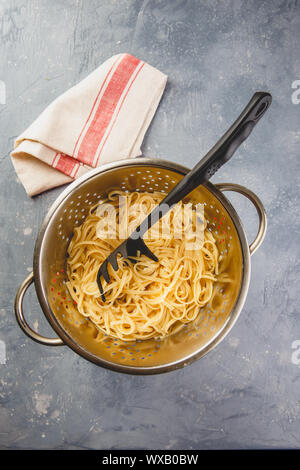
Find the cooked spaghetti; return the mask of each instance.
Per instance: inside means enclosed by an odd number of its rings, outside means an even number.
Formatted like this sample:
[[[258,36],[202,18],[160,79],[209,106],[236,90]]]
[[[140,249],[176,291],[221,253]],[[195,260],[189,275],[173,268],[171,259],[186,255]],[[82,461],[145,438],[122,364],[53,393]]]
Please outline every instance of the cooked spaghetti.
[[[202,242],[191,249],[189,244],[191,236],[189,231],[181,230],[185,219],[180,216],[180,203],[169,212],[168,219],[170,230],[164,231],[162,226],[167,215],[150,229],[144,238],[147,245],[158,258],[158,262],[153,261],[143,255],[133,260],[118,258],[119,271],[110,270],[110,283],[103,281],[103,285],[106,301],[102,301],[96,280],[98,269],[107,256],[121,243],[119,236],[105,236],[104,230],[98,227],[101,220],[101,206],[93,207],[81,226],[75,228],[68,250],[67,269],[68,279],[67,286],[80,314],[87,318],[101,331],[109,336],[128,341],[142,340],[152,338],[164,337],[178,330],[185,324],[194,320],[202,307],[208,303],[212,296],[214,282],[218,273],[219,253],[213,236],[206,226],[205,218],[202,218]],[[141,220],[166,196],[160,192],[149,193],[113,191],[103,203],[109,203],[115,208],[116,224],[119,233],[128,227],[128,232],[124,239],[133,231]],[[119,206],[119,196],[126,197],[130,209],[125,218]],[[195,225],[194,208],[190,205],[188,217],[190,223]],[[175,236],[181,231],[181,237]]]

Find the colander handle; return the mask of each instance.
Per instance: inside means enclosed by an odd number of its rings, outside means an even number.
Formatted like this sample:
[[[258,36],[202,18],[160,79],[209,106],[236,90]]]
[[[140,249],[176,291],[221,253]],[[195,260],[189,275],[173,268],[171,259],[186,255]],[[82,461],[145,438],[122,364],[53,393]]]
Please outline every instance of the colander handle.
[[[255,240],[250,244],[249,249],[251,255],[259,248],[263,241],[266,233],[267,227],[267,218],[265,210],[263,205],[257,195],[247,188],[243,186],[237,184],[229,183],[222,183],[214,185],[220,190],[223,191],[232,191],[241,194],[247,198],[252,202],[255,207],[259,217],[259,228]]]
[[[20,327],[24,332],[25,334],[35,341],[41,344],[49,346],[57,346],[64,345],[64,343],[61,339],[57,338],[50,338],[42,336],[33,330],[28,324],[25,319],[23,312],[23,301],[24,295],[27,290],[32,283],[35,278],[32,271],[21,284],[17,292],[15,299],[15,303],[14,305],[16,318],[18,323]]]

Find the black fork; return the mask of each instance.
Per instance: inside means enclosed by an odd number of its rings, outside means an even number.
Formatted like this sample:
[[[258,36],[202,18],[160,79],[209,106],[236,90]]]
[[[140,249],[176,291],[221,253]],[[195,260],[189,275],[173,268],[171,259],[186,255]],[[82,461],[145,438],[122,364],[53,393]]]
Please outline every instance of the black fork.
[[[158,261],[158,259],[147,246],[142,238],[146,231],[170,210],[172,206],[176,204],[180,201],[197,187],[210,179],[220,167],[230,159],[236,150],[241,144],[250,134],[256,124],[271,104],[272,98],[270,94],[265,92],[256,92],[253,96],[248,104],[238,118],[223,136],[215,145],[201,160],[171,191],[154,209],[125,241],[118,246],[106,259],[101,265],[97,274],[97,281],[103,302],[105,297],[101,280],[102,275],[107,283],[111,282],[108,270],[108,263],[110,263],[113,269],[117,272],[118,268],[117,254],[120,254],[124,258],[131,258],[143,254],[154,261]]]

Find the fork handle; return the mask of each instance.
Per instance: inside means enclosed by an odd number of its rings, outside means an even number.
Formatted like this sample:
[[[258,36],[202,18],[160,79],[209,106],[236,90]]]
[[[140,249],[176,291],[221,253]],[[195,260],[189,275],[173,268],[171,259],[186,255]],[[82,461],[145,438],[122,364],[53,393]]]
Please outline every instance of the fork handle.
[[[250,134],[257,123],[271,104],[272,98],[270,94],[266,92],[256,92],[238,118],[223,136],[189,173],[183,178],[137,228],[131,237],[143,236],[146,231],[171,208],[171,206],[177,203],[181,200],[197,187],[210,179],[220,167],[228,161],[233,155],[237,149]]]

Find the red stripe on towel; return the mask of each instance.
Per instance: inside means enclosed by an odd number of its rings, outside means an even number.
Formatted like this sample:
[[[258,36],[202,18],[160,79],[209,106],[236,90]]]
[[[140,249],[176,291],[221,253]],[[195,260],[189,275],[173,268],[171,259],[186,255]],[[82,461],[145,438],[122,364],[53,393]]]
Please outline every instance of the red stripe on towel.
[[[122,100],[121,104],[115,117],[111,127],[103,143],[99,152],[95,166],[97,167],[98,165],[99,159],[104,146],[111,132],[119,114],[125,100],[131,87],[138,75],[141,70],[145,64],[143,62],[136,74],[130,85],[127,90],[125,95]]]
[[[79,163],[71,157],[64,154],[56,154],[53,160],[52,165],[54,168],[64,173],[65,174],[74,178],[74,173],[73,175],[74,168],[78,166],[79,168]],[[59,157],[57,161],[56,158],[58,155],[59,155]],[[76,174],[78,170],[79,169],[77,167],[76,169]]]
[[[123,93],[135,70],[140,63],[140,60],[133,56],[126,54],[117,67],[110,80],[97,108],[95,115],[80,145],[78,152],[77,159],[86,164],[92,166],[97,166],[93,162],[97,150],[110,123],[119,101]]]
[[[77,158],[75,155],[76,149],[78,145],[78,143],[82,135],[85,130],[91,116],[92,112],[93,112],[100,94],[103,88],[107,81],[107,79],[112,70],[116,63],[119,59],[119,57],[117,57],[113,64],[110,68],[102,84],[95,100],[92,107],[89,115],[86,121],[82,130],[79,135],[74,148],[72,156],[75,158]]]

